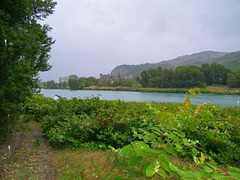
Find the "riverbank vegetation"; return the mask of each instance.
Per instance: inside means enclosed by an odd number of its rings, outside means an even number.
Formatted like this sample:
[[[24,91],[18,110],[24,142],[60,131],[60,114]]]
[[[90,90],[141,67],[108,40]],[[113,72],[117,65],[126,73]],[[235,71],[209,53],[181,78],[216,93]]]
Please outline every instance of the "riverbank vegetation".
[[[41,83],[41,86],[46,89],[68,89],[75,90],[80,89],[84,89],[119,90],[124,90],[148,92],[176,92],[174,93],[182,92],[186,93],[188,88],[199,87],[203,89],[202,93],[223,93],[227,90],[226,94],[231,94],[234,92],[230,92],[226,89],[233,89],[240,88],[240,71],[232,71],[224,66],[220,64],[213,63],[212,65],[204,64],[200,67],[196,66],[182,66],[175,69],[164,69],[164,70],[160,67],[157,69],[150,68],[150,69],[142,71],[140,75],[133,80],[125,79],[120,77],[120,76],[116,79],[111,79],[111,77],[107,80],[98,79],[93,77],[79,77],[76,75],[72,75],[65,79],[65,82],[61,77],[61,81],[57,83],[53,80]],[[215,87],[225,87],[224,91],[221,92],[217,91],[210,91],[205,88],[210,86]],[[235,91],[234,93],[240,93]]]
[[[96,90],[119,91],[129,91],[142,92],[146,92],[163,93],[187,93],[189,89],[185,88],[144,88],[126,87],[103,87],[89,86],[91,87],[86,87],[82,89],[85,90]],[[230,88],[226,86],[208,86],[204,88],[201,88],[201,93],[204,94],[219,94],[236,95],[240,95],[240,88]]]
[[[86,170],[86,165],[75,169],[63,169],[62,173],[62,177],[82,177],[94,178],[92,175],[100,176],[106,179],[127,179],[135,177],[146,177],[182,179],[218,178],[232,179],[238,179],[240,172],[239,168],[240,152],[240,135],[239,118],[240,120],[239,108],[231,108],[223,109],[219,106],[214,106],[208,103],[200,106],[192,106],[188,97],[185,99],[185,103],[177,104],[144,103],[117,101],[102,101],[97,97],[91,97],[83,99],[74,98],[70,100],[60,97],[56,101],[50,98],[43,97],[39,95],[34,95],[25,105],[25,119],[34,120],[42,124],[43,133],[52,146],[61,149],[56,153],[61,154],[66,153],[75,154],[80,151],[75,152],[70,150],[66,151],[66,148],[81,149],[92,149],[88,152],[98,152],[111,149],[114,154],[110,155],[104,153],[100,153],[106,160],[106,166],[110,166],[109,171],[104,174],[98,167],[97,162],[93,159],[88,164]],[[195,97],[195,91],[189,90],[190,93]]]

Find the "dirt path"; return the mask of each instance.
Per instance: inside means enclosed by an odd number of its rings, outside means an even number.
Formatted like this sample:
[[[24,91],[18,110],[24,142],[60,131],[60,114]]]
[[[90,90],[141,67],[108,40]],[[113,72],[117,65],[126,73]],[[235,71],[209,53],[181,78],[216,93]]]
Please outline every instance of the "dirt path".
[[[52,150],[50,146],[42,136],[42,132],[30,126],[26,125],[30,128],[30,132],[16,132],[11,140],[4,144],[0,146],[0,179],[42,179],[47,179],[52,180],[57,179],[57,170],[54,165],[54,160],[52,154]]]

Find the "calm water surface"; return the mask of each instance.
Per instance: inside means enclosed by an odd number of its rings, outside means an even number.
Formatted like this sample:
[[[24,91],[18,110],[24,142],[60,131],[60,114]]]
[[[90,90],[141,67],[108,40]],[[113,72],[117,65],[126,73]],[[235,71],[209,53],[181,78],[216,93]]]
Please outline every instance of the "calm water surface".
[[[174,103],[174,102],[178,103],[182,103],[186,97],[187,95],[184,93],[160,93],[142,92],[120,91],[111,91],[89,90],[76,90],[48,89],[42,89],[41,92],[44,96],[54,98],[56,94],[69,99],[73,97],[84,98],[86,97],[97,96],[102,100],[121,100],[125,101],[146,102],[159,102]],[[191,97],[191,95],[189,95],[192,104],[199,105],[209,102],[212,104],[216,105],[221,104],[223,108],[224,107],[239,107],[240,105],[240,96],[238,95],[226,95],[206,94],[197,94],[195,98]]]

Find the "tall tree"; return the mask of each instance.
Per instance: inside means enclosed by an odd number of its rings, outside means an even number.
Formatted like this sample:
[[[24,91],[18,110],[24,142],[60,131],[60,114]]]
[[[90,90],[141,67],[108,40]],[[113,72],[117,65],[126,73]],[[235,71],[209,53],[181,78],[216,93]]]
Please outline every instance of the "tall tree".
[[[44,87],[44,88],[49,89],[58,89],[58,84],[53,80],[49,81],[43,83]]]
[[[85,85],[86,87],[94,85],[96,85],[97,81],[97,79],[96,78],[91,76],[91,77],[84,78],[86,79],[85,82],[86,80]]]
[[[235,88],[240,87],[240,71],[236,72],[238,71],[231,71],[231,72],[227,74],[227,79],[226,83],[227,81],[227,86],[231,88]]]
[[[153,78],[159,76],[160,77],[162,72],[162,68],[160,67],[157,68],[159,69],[151,68],[150,68],[147,70],[150,77],[151,78]]]
[[[149,86],[152,87],[160,87],[161,85],[161,80],[162,68],[160,67],[156,68],[158,69],[150,68],[147,70],[149,75]]]
[[[188,68],[188,72],[187,72],[189,75],[189,83],[190,87],[204,87],[206,86],[205,79],[204,75],[202,71],[200,71],[200,68],[196,66],[189,66]]]
[[[175,74],[174,81],[175,87],[180,87],[178,88],[185,87],[190,87],[189,83],[188,85],[188,80],[189,78],[187,73],[188,71],[187,66],[181,66],[175,69]]]
[[[149,71],[143,70],[145,71],[142,71],[139,78],[140,84],[144,87],[148,87],[149,86],[149,82],[150,76],[148,72]]]
[[[221,64],[214,63],[211,66],[211,70],[210,75],[209,75],[211,80],[213,84],[217,84],[226,85],[227,75],[228,72],[229,74],[230,70],[223,65]]]
[[[70,74],[69,79],[73,79],[78,80],[78,76],[74,74],[72,75],[71,76]]]
[[[156,76],[149,79],[149,87],[156,87],[154,88],[158,87],[161,87],[161,76]]]
[[[204,75],[200,70],[200,68],[196,66],[180,66],[182,67],[178,67],[175,71],[175,75],[174,82],[176,85],[176,87],[182,88],[185,87],[189,88],[190,87],[203,87],[205,86],[205,82]]]
[[[75,90],[79,89],[79,83],[77,79],[69,79],[68,82],[68,84],[71,90]]]
[[[201,70],[203,72],[205,79],[205,81],[207,85],[212,85],[212,79],[210,77],[211,70],[211,66],[208,64],[203,64],[202,63],[200,71]]]
[[[21,105],[31,93],[33,88],[38,87],[38,71],[47,71],[52,67],[48,64],[48,60],[50,57],[51,45],[55,42],[46,34],[52,29],[47,25],[43,25],[39,23],[40,20],[44,20],[49,15],[53,13],[53,9],[56,4],[53,0],[2,0],[0,3],[0,67],[0,112],[0,141],[4,140],[6,137],[12,130],[18,115],[21,111]]]
[[[161,87],[166,88],[174,87],[173,81],[174,77],[174,71],[171,69],[165,69],[162,71],[161,80]]]

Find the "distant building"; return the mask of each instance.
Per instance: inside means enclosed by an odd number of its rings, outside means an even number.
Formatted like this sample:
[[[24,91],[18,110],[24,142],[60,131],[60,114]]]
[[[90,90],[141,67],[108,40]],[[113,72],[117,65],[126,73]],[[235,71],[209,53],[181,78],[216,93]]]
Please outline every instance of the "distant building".
[[[61,77],[59,77],[59,81],[60,83],[63,82],[63,78]]]
[[[118,78],[112,76],[113,75],[107,74],[102,74],[101,72],[100,76],[100,80],[107,81],[114,80]],[[120,78],[123,80],[133,80],[134,79],[131,73],[130,75],[122,77],[120,77],[120,75],[117,77]]]
[[[112,80],[112,76],[109,74],[102,74],[101,72],[100,76],[100,80],[107,81]]]
[[[69,78],[68,76],[64,76],[66,77],[61,77],[59,78],[59,82],[68,82]]]
[[[68,82],[69,78],[70,77],[67,76],[63,77],[63,82]]]
[[[131,73],[129,76],[125,76],[121,78],[124,80],[133,80],[133,77]]]

